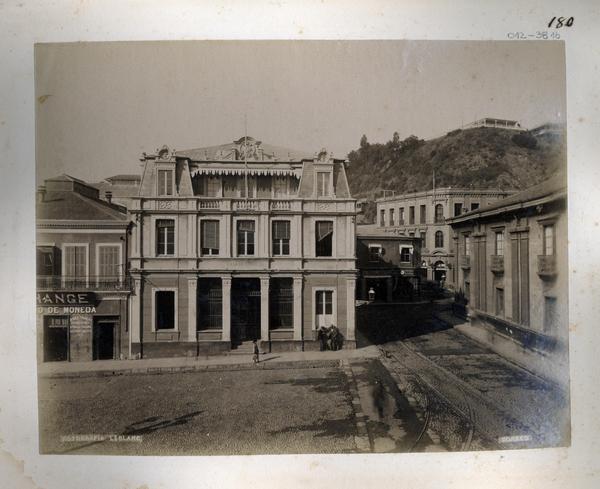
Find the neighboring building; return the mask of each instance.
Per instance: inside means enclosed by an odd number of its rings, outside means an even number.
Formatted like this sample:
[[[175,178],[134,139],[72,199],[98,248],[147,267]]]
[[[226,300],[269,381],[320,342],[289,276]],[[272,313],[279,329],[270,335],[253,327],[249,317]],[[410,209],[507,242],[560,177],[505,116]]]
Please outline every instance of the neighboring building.
[[[122,205],[128,208],[131,206],[131,199],[138,196],[141,182],[141,175],[121,174],[106,178],[101,182],[89,184],[99,190],[101,196],[104,200]]]
[[[542,137],[564,137],[566,132],[565,124],[555,123],[546,123],[529,130],[529,134],[537,138]]]
[[[462,129],[467,129],[481,127],[497,128],[513,130],[520,131],[524,131],[525,129],[521,127],[520,123],[518,121],[501,119],[495,118],[483,118],[470,123],[463,126]]]
[[[437,188],[435,189],[383,198],[377,200],[377,225],[382,229],[394,230],[401,235],[421,238],[421,264],[425,278],[446,283],[451,286],[455,281],[455,271],[452,267],[451,234],[450,226],[446,223],[446,219],[457,216],[503,198],[514,192],[502,190],[455,188]]]
[[[359,285],[357,289],[357,298],[363,300],[369,300],[369,291],[375,294],[375,301],[395,302],[413,299],[414,294],[418,292],[420,279],[419,274],[421,262],[420,254],[421,242],[420,238],[404,236],[382,229],[376,225],[362,225],[356,227],[357,241],[357,264],[359,271]]]
[[[498,351],[542,376],[551,378],[565,385],[568,381],[568,336],[567,199],[566,180],[563,175],[558,175],[549,180],[498,202],[449,220],[454,236],[454,266],[458,271],[458,287],[464,291],[468,299],[472,325],[468,332]]]
[[[128,221],[125,208],[100,200],[98,190],[75,178],[64,175],[47,181],[38,190],[37,215],[37,299],[38,357],[40,361],[84,361],[127,357],[129,353],[127,311],[130,290],[127,269]]]
[[[135,291],[132,302],[131,334],[134,351],[145,357],[195,354],[228,351],[256,338],[263,351],[317,349],[316,332],[319,326],[337,325],[344,337],[346,347],[355,347],[355,227],[356,205],[350,194],[343,160],[333,158],[324,150],[316,156],[267,145],[248,137],[224,145],[176,152],[164,147],[155,154],[143,156],[144,168],[139,196],[133,199],[130,210],[134,221],[131,260]]]

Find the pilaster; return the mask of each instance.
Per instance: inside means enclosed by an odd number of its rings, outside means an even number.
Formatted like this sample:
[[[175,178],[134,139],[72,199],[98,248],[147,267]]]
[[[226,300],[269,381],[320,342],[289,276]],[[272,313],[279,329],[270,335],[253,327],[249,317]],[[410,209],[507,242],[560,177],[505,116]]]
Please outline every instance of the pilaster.
[[[222,341],[231,341],[231,288],[232,280],[231,276],[221,276],[222,284]]]
[[[261,308],[260,312],[261,324],[261,341],[269,341],[269,277],[260,277],[260,292]]]

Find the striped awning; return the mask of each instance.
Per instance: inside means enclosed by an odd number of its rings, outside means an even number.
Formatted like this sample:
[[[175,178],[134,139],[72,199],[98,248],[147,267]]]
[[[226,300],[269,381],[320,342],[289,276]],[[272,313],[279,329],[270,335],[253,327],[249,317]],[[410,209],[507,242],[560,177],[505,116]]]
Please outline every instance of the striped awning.
[[[286,168],[262,168],[250,167],[246,168],[242,167],[208,167],[204,168],[191,168],[190,173],[193,178],[196,175],[238,175],[242,176],[247,174],[253,176],[292,176],[299,179],[302,173],[302,169]]]

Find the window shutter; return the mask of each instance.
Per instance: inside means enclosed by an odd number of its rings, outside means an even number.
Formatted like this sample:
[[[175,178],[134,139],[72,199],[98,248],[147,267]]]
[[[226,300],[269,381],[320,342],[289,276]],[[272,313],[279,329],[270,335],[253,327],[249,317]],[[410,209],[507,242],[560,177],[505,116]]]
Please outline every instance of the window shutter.
[[[330,221],[320,221],[318,222],[317,223],[317,240],[320,241],[327,237],[328,235],[333,233],[333,223]]]
[[[219,225],[218,221],[203,221],[203,238],[202,236],[203,244],[203,248],[219,249]]]
[[[254,232],[255,225],[254,221],[238,221],[238,230],[244,232]]]
[[[279,240],[280,239],[290,239],[290,221],[273,221],[273,239]]]

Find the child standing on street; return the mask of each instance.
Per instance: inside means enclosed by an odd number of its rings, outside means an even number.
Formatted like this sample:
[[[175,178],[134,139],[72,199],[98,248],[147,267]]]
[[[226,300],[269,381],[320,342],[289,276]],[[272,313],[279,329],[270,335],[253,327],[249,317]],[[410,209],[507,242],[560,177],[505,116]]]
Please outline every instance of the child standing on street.
[[[259,349],[256,340],[253,340],[253,360],[255,364],[258,364],[259,362]]]

